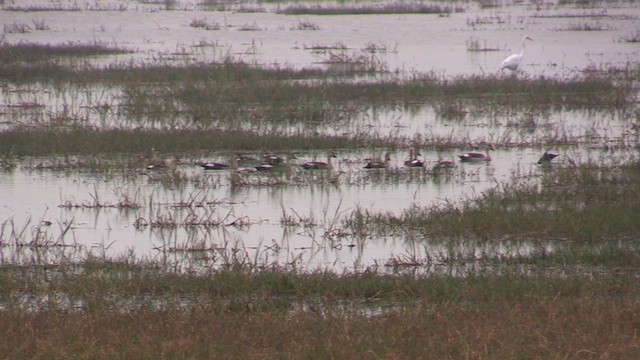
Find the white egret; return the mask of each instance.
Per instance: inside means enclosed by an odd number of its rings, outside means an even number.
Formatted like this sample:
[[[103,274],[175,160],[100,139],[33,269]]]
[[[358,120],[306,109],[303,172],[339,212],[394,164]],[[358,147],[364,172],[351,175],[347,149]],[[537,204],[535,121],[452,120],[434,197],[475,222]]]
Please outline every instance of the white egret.
[[[526,40],[534,41],[528,35],[524,35],[522,39],[522,49],[520,53],[513,54],[508,57],[502,62],[501,69],[502,71],[506,68],[513,71],[516,71],[521,63],[524,57],[525,49],[525,44]]]

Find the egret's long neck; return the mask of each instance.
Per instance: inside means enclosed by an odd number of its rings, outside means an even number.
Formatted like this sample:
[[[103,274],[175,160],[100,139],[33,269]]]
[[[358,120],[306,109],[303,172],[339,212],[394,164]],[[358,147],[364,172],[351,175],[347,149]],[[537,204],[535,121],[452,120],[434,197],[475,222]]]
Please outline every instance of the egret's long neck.
[[[520,55],[521,57],[523,56],[525,52],[525,48],[526,38],[523,38],[522,41],[522,47]]]

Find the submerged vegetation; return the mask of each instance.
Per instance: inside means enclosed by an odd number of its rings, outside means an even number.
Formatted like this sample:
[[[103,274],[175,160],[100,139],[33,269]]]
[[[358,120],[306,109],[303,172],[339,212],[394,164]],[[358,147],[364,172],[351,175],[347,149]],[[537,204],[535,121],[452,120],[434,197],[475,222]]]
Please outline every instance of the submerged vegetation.
[[[515,184],[491,191],[487,196],[458,208],[424,210],[411,208],[400,218],[367,215],[366,227],[408,228],[432,239],[459,238],[449,244],[448,262],[440,262],[441,274],[419,274],[423,265],[397,266],[398,273],[386,274],[373,267],[362,273],[300,272],[294,267],[272,266],[234,255],[228,258],[225,268],[178,269],[159,260],[140,259],[130,256],[106,261],[96,255],[75,263],[64,262],[54,265],[35,263],[29,266],[4,265],[0,277],[2,309],[0,332],[13,335],[3,337],[0,355],[8,358],[62,356],[70,352],[96,358],[117,356],[180,357],[205,357],[234,354],[244,357],[356,357],[373,352],[382,357],[419,357],[425,353],[444,358],[508,358],[520,356],[579,357],[586,351],[625,359],[638,357],[637,320],[640,289],[636,280],[640,262],[636,228],[640,173],[637,161],[617,167],[596,164],[548,170],[539,188]],[[502,244],[504,249],[520,237],[532,242],[536,250],[529,254],[480,253],[468,258],[465,246],[454,245],[465,238],[480,238],[483,243]],[[555,240],[553,251],[546,246]],[[372,236],[370,229],[360,236]],[[483,264],[470,266],[470,261]]]
[[[543,173],[539,183],[526,179],[516,179],[484,193],[479,200],[469,201],[459,205],[444,203],[424,207],[416,205],[405,210],[401,215],[374,213],[361,209],[355,210],[343,224],[348,231],[374,237],[395,234],[437,243],[464,242],[473,240],[496,245],[505,242],[531,242],[535,252],[523,257],[551,259],[567,264],[573,261],[598,258],[608,263],[587,263],[591,266],[628,266],[626,252],[638,252],[636,240],[640,233],[636,224],[640,221],[639,200],[640,188],[640,164],[636,161],[631,163],[598,165],[592,163],[551,169]],[[547,246],[557,247],[558,254],[548,250]],[[591,249],[593,253],[585,254],[586,249]],[[614,265],[607,262],[624,261]]]

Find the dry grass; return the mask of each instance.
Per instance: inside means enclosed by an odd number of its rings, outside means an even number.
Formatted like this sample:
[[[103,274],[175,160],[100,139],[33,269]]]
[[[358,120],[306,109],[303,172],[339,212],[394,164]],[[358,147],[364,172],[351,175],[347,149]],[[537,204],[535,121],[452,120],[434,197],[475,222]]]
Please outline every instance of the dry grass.
[[[220,304],[156,310],[133,304],[130,311],[110,310],[79,312],[4,310],[0,319],[0,357],[7,359],[42,358],[143,359],[187,358],[358,358],[413,359],[426,358],[449,359],[496,359],[533,358],[556,359],[576,358],[581,359],[634,359],[640,357],[640,342],[636,335],[640,327],[638,289],[618,281],[570,279],[561,282],[512,279],[503,285],[503,279],[487,278],[435,287],[434,294],[378,315],[351,314],[319,316],[302,312],[265,312],[249,304],[226,309]],[[449,292],[439,301],[435,295],[437,291]],[[501,289],[492,295],[490,289],[496,285]],[[276,302],[276,297],[264,300]],[[513,286],[509,292],[504,285]]]

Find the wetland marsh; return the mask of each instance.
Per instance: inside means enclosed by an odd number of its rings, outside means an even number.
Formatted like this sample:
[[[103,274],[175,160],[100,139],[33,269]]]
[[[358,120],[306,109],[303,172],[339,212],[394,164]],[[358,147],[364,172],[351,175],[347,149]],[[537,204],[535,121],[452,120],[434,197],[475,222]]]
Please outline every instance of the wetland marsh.
[[[479,2],[354,3],[72,2],[1,2],[0,75],[0,334],[0,357],[184,358],[241,357],[333,357],[448,358],[637,358],[638,253],[640,116],[638,22],[640,7],[634,2],[499,3]],[[501,60],[518,51],[524,33],[532,38],[518,72],[500,69]],[[483,149],[491,143],[491,162],[462,163],[457,155]],[[266,153],[292,158],[269,172],[256,171]],[[306,170],[300,165],[311,160],[324,161],[335,153],[330,170]],[[366,170],[364,165],[389,153],[387,168]],[[404,166],[410,150],[419,153],[423,167]],[[230,166],[222,170],[204,170],[199,164],[214,161]],[[546,150],[560,155],[549,163],[537,163]]]

